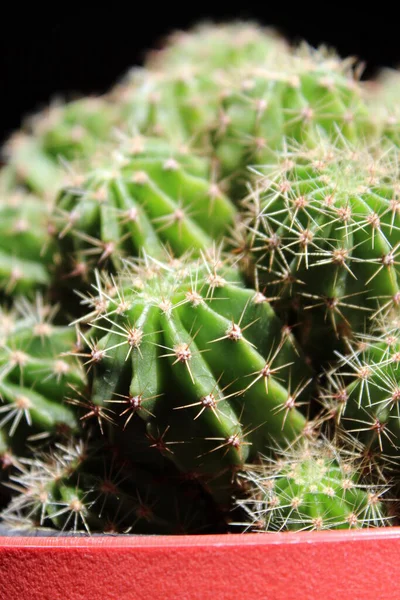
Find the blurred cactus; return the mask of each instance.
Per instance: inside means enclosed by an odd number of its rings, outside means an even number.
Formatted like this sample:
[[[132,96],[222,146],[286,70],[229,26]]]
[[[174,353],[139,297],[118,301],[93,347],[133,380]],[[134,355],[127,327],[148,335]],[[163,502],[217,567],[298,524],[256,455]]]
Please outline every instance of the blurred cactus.
[[[20,189],[8,190],[6,185],[2,186],[5,176],[0,185],[0,293],[8,295],[22,293],[32,297],[37,289],[42,288],[51,283],[51,273],[55,267],[57,256],[57,247],[54,240],[49,207],[40,199]],[[3,175],[7,176],[9,168],[3,169]]]
[[[4,151],[6,160],[13,175],[15,184],[24,186],[29,190],[49,200],[62,183],[67,162],[76,159],[84,159],[94,155],[98,143],[109,139],[112,133],[112,128],[117,124],[116,111],[105,99],[93,97],[73,101],[65,104],[58,102],[26,120],[21,131],[16,132],[7,142]]]

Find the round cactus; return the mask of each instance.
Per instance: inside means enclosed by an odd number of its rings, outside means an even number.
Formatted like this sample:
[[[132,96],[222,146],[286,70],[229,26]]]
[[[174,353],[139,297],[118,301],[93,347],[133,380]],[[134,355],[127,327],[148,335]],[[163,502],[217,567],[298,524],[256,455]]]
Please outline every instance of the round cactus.
[[[362,483],[357,466],[356,458],[353,454],[341,452],[330,443],[322,440],[317,442],[306,440],[290,448],[278,455],[276,459],[263,459],[260,465],[255,466],[244,472],[243,477],[250,487],[250,498],[238,501],[248,519],[243,523],[247,530],[258,531],[309,530],[340,529],[368,527],[380,527],[390,524],[390,519],[386,517],[382,496],[387,486],[373,486]]]
[[[262,63],[272,53],[288,51],[286,41],[270,28],[261,28],[258,24],[246,21],[238,21],[229,23],[215,25],[210,23],[205,23],[198,25],[189,31],[176,31],[169,36],[160,50],[150,52],[147,58],[146,65],[151,68],[170,70],[176,67],[187,65],[193,66],[200,65],[203,70],[234,68],[246,64]]]
[[[146,421],[150,443],[169,457],[184,471],[196,472],[213,488],[214,495],[222,494],[218,475],[229,473],[228,484],[234,470],[272,440],[294,439],[305,427],[306,419],[298,409],[307,399],[307,373],[290,332],[276,317],[266,297],[255,291],[241,286],[238,272],[217,257],[205,258],[202,262],[173,261],[164,264],[154,261],[134,264],[119,281],[99,282],[95,294],[85,301],[90,306],[88,315],[80,320],[93,326],[88,333],[80,333],[87,350],[83,354],[89,364],[92,381],[92,403],[112,409],[120,407],[120,420],[125,429],[136,413]]]
[[[339,360],[327,373],[325,380],[326,384],[321,393],[321,402],[324,408],[324,416],[328,421],[334,419],[337,425],[362,441],[365,447],[365,452],[374,455],[386,455],[397,456],[400,445],[400,415],[399,411],[400,399],[400,321],[398,317],[393,319],[384,319],[383,324],[376,323],[370,334],[359,334],[349,346],[347,354],[338,355]]]
[[[214,180],[209,162],[173,147],[165,141],[135,136],[122,140],[111,160],[109,154],[104,156],[99,166],[91,170],[80,184],[65,188],[59,196],[54,215],[54,221],[58,230],[63,255],[73,259],[75,272],[87,273],[90,257],[98,266],[121,267],[122,258],[147,254],[155,258],[163,258],[166,248],[178,256],[190,250],[198,254],[200,250],[212,247],[214,240],[219,240],[234,222],[236,210]]]
[[[359,67],[325,50],[289,49],[282,40],[252,24],[237,23],[220,27],[205,25],[188,34],[178,33],[105,97],[56,105],[34,117],[9,140],[5,152],[8,163],[0,172],[0,482],[0,505],[10,502],[0,517],[8,526],[93,532],[178,533],[214,531],[226,528],[228,510],[245,517],[241,530],[267,531],[367,527],[390,524],[384,503],[391,479],[398,480],[399,420],[400,195],[398,162],[397,75],[372,90],[358,81]],[[62,307],[44,304],[39,292]]]
[[[219,110],[219,97],[224,88],[226,73],[238,67],[262,63],[269,57],[287,51],[285,42],[271,31],[264,30],[250,23],[236,23],[223,26],[202,25],[190,33],[175,32],[160,52],[150,54],[144,69],[134,68],[126,77],[111,93],[111,97],[121,108],[123,119],[145,134],[165,136],[177,143],[191,143],[203,149],[209,142],[209,131],[212,127]]]
[[[351,61],[342,61],[335,56],[303,46],[291,54],[281,53],[260,64],[235,73],[230,82],[227,77],[220,99],[218,115],[214,128],[213,143],[224,174],[231,174],[252,164],[263,164],[271,159],[271,149],[281,149],[285,139],[307,144],[310,148],[319,143],[321,135],[336,136],[340,132],[340,137],[351,140],[365,139],[374,129]]]
[[[398,311],[400,299],[399,235],[400,227],[398,171],[395,154],[386,150],[381,155],[351,146],[341,151],[333,144],[322,143],[312,151],[303,147],[277,154],[276,163],[260,171],[248,200],[249,216],[249,242],[259,267],[259,280],[271,286],[270,293],[281,297],[282,303],[295,312],[302,325],[299,329],[303,345],[311,355],[321,358],[330,358],[329,349],[335,342],[335,338],[348,338],[355,331],[368,327],[367,319],[375,314],[387,314]],[[324,349],[321,348],[321,339],[325,339]]]
[[[313,146],[318,143],[321,135],[335,136],[339,132],[343,138],[354,141],[372,136],[376,129],[364,99],[364,92],[357,82],[357,72],[350,61],[341,61],[335,56],[303,46],[293,53],[277,50],[266,54],[263,61],[239,64],[234,69],[228,65],[224,70],[205,68],[201,61],[155,71],[134,71],[130,82],[120,89],[119,101],[126,106],[125,119],[130,114],[136,127],[142,132],[166,136],[181,143],[189,142],[211,154],[216,158],[221,174],[230,180],[234,194],[240,179],[247,179],[246,169],[249,165],[265,163],[271,159],[271,151],[281,147],[284,138]]]

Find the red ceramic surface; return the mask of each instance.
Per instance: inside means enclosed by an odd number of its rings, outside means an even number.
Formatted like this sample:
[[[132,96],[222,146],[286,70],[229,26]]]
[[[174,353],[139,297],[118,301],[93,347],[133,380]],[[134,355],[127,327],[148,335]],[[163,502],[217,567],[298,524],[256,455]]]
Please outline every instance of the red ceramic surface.
[[[340,599],[371,600],[400,599],[400,527],[380,530],[315,532],[297,534],[287,533],[266,535],[258,534],[214,536],[87,538],[0,538],[0,600],[195,600],[199,599],[230,600],[258,599],[263,600],[336,600]]]

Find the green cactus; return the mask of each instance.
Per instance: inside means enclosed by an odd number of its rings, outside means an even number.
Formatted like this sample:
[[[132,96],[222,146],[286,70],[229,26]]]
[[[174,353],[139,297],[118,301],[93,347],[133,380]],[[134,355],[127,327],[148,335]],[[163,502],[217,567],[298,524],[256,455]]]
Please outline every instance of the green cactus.
[[[392,69],[386,68],[381,70],[376,80],[367,83],[366,92],[366,98],[371,115],[371,119],[374,123],[380,137],[380,142],[383,146],[387,139],[398,147],[400,146],[400,111],[399,107],[400,91],[400,75],[399,71]]]
[[[207,147],[208,139],[208,130],[211,126],[215,115],[219,87],[218,79],[211,78],[206,74],[196,72],[196,67],[189,66],[171,71],[167,70],[153,71],[136,68],[113,91],[111,96],[120,107],[122,118],[129,126],[143,134],[169,139],[176,145],[190,144],[202,150]]]
[[[393,319],[385,318],[382,325],[376,324],[370,334],[361,334],[349,345],[348,354],[338,355],[338,360],[332,368],[328,370],[325,387],[321,390],[321,402],[324,409],[324,419],[333,420],[345,431],[349,432],[363,443],[366,452],[372,456],[381,455],[397,457],[400,445],[400,415],[399,411],[400,395],[400,321],[398,316]]]
[[[134,68],[121,83],[112,90],[111,97],[121,108],[123,119],[141,132],[150,135],[166,136],[178,144],[193,144],[202,149],[207,146],[208,135],[218,114],[220,93],[224,90],[225,73],[231,69],[264,62],[267,57],[286,52],[285,42],[271,31],[263,30],[253,24],[241,22],[223,26],[201,26],[188,34],[177,32],[170,37],[165,47],[159,52],[150,54],[144,69]]]
[[[67,531],[92,533],[97,532],[113,534],[120,533],[146,534],[155,532],[167,534],[202,533],[209,531],[218,520],[215,510],[196,483],[179,481],[177,473],[171,470],[167,475],[145,469],[141,466],[127,461],[118,455],[116,449],[92,440],[85,441],[73,439],[63,443],[59,443],[48,453],[38,453],[35,458],[22,460],[20,466],[10,478],[11,485],[21,490],[20,495],[14,498],[2,514],[5,523],[13,528],[26,527],[45,527]]]
[[[284,138],[313,146],[319,142],[321,134],[332,136],[339,132],[344,138],[354,141],[374,136],[376,128],[364,98],[365,93],[357,81],[357,72],[350,61],[344,61],[322,50],[315,51],[305,46],[291,53],[277,47],[269,52],[259,61],[238,63],[220,70],[198,60],[169,67],[161,61],[163,68],[159,71],[134,71],[130,81],[119,89],[119,102],[126,105],[124,115],[142,132],[166,136],[180,143],[191,143],[208,153],[212,153],[219,163],[220,173],[231,181],[233,193],[238,194],[237,183],[248,178],[246,169],[249,165],[266,163],[271,157],[271,151],[281,147]],[[174,46],[168,50],[173,54]]]
[[[258,274],[260,281],[269,286],[270,294],[281,296],[282,305],[294,310],[302,326],[298,328],[302,344],[312,356],[322,359],[332,358],[331,347],[335,345],[335,339],[345,339],[368,325],[367,319],[377,313],[386,314],[398,310],[400,299],[399,236],[400,226],[398,172],[395,152],[366,150],[351,146],[341,151],[335,144],[320,143],[319,147],[312,150],[301,148],[277,154],[276,162],[270,166],[260,170],[247,203],[249,216],[248,227],[253,253],[260,268]]]
[[[166,247],[175,255],[181,255],[189,250],[198,254],[201,249],[211,248],[214,240],[219,240],[234,222],[236,210],[213,179],[212,171],[208,162],[184,151],[174,148],[163,140],[135,136],[122,140],[111,160],[109,153],[103,157],[100,166],[92,168],[80,186],[68,187],[60,194],[54,214],[54,221],[58,230],[63,256],[72,257],[75,265],[71,268],[79,273],[87,272],[90,258],[94,257],[96,265],[121,268],[122,258],[146,254],[156,258],[163,258]]]
[[[172,459],[184,471],[194,471],[203,477],[216,496],[227,494],[217,476],[234,470],[271,440],[294,439],[305,427],[306,419],[298,409],[307,397],[307,370],[302,363],[290,332],[276,317],[265,296],[253,290],[242,287],[237,270],[224,264],[218,256],[193,263],[175,260],[165,264],[149,260],[147,264],[136,263],[120,281],[112,280],[111,287],[99,282],[95,295],[88,298],[88,315],[81,320],[92,325],[91,332],[81,335],[88,349],[83,354],[90,366],[92,377],[92,402],[96,405],[121,408],[121,422],[127,426],[136,412],[146,422],[151,443]]]
[[[26,120],[22,130],[15,133],[7,142],[4,150],[8,165],[14,174],[15,184],[23,185],[40,196],[50,199],[63,181],[66,161],[77,159],[84,159],[94,154],[100,141],[108,140],[111,136],[112,128],[117,124],[116,109],[104,99],[99,97],[89,97],[64,104],[56,102],[43,111]]]
[[[204,71],[208,69],[217,69],[236,68],[246,64],[258,64],[263,62],[269,54],[288,51],[286,41],[271,29],[261,27],[256,23],[245,21],[238,21],[229,23],[219,24],[205,23],[198,25],[189,31],[174,31],[166,40],[161,50],[156,50],[149,53],[147,57],[146,64],[149,68],[169,70],[183,66],[195,66],[199,64]]]
[[[73,329],[53,324],[56,308],[43,304],[42,299],[38,296],[34,305],[21,300],[12,312],[0,311],[0,397],[2,402],[0,408],[0,430],[13,441],[13,448],[18,448],[18,454],[29,450],[24,446],[27,436],[44,432],[50,434],[65,430],[74,431],[78,426],[78,419],[73,408],[63,402],[72,394],[71,386],[77,390],[83,390],[85,383],[85,375],[76,359],[68,354],[75,349],[76,335]]]
[[[374,129],[351,61],[344,61],[321,50],[317,51],[305,46],[290,54],[282,53],[261,65],[254,66],[235,73],[231,80],[227,79],[223,92],[220,96],[220,104],[214,128],[213,143],[222,168],[222,174],[228,175],[243,169],[249,165],[270,162],[272,149],[281,149],[285,139],[313,147],[318,144],[322,135],[335,136],[340,132],[340,136],[351,141],[362,140],[373,134]]]
[[[0,502],[8,503],[0,518],[8,526],[86,532],[178,533],[222,531],[233,514],[246,516],[240,530],[267,531],[369,527],[391,524],[384,500],[398,479],[400,364],[400,222],[396,75],[374,89],[358,81],[359,67],[325,50],[289,49],[285,42],[252,24],[237,23],[220,27],[207,25],[169,37],[163,50],[149,55],[143,69],[135,69],[107,95],[54,106],[29,120],[8,142],[4,152],[8,163],[0,172]]]
[[[36,289],[49,285],[51,280],[51,271],[54,270],[57,258],[57,246],[54,241],[53,230],[50,221],[50,209],[42,200],[21,190],[15,189],[4,190],[0,185],[0,293],[8,295],[13,293],[24,294],[32,296]]]
[[[355,458],[351,453],[341,452],[329,442],[305,440],[281,453],[274,459],[264,459],[260,464],[249,468],[242,476],[250,487],[250,498],[238,501],[246,516],[244,527],[251,531],[263,531],[344,529],[366,527],[380,527],[390,524],[390,519],[386,516],[382,496],[385,491],[385,486],[371,486],[361,481]]]

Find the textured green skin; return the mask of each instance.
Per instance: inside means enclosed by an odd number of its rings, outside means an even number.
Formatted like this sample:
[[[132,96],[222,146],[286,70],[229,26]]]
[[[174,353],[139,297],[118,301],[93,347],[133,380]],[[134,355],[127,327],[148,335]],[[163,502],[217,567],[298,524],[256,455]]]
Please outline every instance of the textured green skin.
[[[164,137],[176,144],[188,144],[202,150],[208,146],[208,131],[212,126],[217,108],[217,100],[220,87],[218,81],[191,66],[188,72],[163,70],[159,71],[150,71],[146,69],[134,69],[129,75],[113,92],[113,96],[120,107],[122,118],[131,128],[147,135]]]
[[[209,162],[176,150],[163,140],[135,138],[119,146],[115,165],[110,165],[109,154],[105,159],[108,167],[92,169],[81,188],[67,188],[60,194],[54,214],[55,223],[60,233],[61,249],[64,255],[70,255],[80,262],[88,261],[92,255],[102,266],[107,260],[115,267],[121,266],[121,258],[146,254],[161,259],[165,254],[164,245],[177,257],[188,251],[199,254],[200,250],[212,247],[214,241],[220,239],[234,221],[236,210],[225,195],[217,189],[213,196],[212,177]],[[112,251],[106,252],[107,244],[112,246]]]
[[[102,98],[83,98],[83,99],[64,104],[50,106],[45,110],[26,121],[22,130],[13,135],[7,143],[5,149],[5,153],[10,169],[14,170],[16,183],[26,186],[30,190],[46,198],[51,197],[63,182],[65,169],[62,162],[78,159],[86,159],[93,155],[99,142],[107,140],[111,137],[113,127],[117,122],[117,110]]]
[[[111,409],[127,409],[122,423],[137,412],[148,424],[148,433],[153,446],[160,439],[159,449],[185,472],[193,472],[200,476],[219,501],[228,500],[233,471],[273,440],[293,439],[303,431],[306,421],[295,405],[291,410],[284,411],[289,394],[289,379],[292,393],[307,372],[293,347],[293,337],[282,338],[282,326],[266,300],[258,304],[254,303],[255,291],[240,287],[238,272],[224,269],[215,272],[227,281],[218,288],[210,288],[207,270],[202,264],[174,265],[165,265],[155,277],[150,275],[138,277],[134,274],[120,289],[120,296],[110,301],[105,311],[87,319],[92,325],[90,336],[85,336],[93,349],[105,352],[102,360],[91,363],[93,401],[97,404],[120,400],[121,404],[107,404]],[[282,340],[282,345],[271,368],[284,367],[268,379],[268,392],[263,377],[256,378]],[[243,339],[233,340],[225,337],[233,322],[244,328]],[[128,403],[115,393],[132,398],[142,396],[143,402],[137,410],[130,410]],[[133,328],[142,332],[139,346],[129,346],[128,330]],[[200,401],[212,392],[218,404],[215,410],[205,407]],[[193,289],[202,294],[203,302],[185,302],[186,294]],[[176,349],[185,343],[190,350],[190,357],[186,363]],[[97,305],[106,292],[102,291],[92,302]],[[162,309],[166,301],[172,302],[172,311]],[[236,446],[227,442],[231,436],[238,436]],[[119,307],[121,297],[129,308],[122,311]],[[292,371],[288,363],[298,363]],[[181,270],[188,271],[182,279]],[[261,330],[254,321],[264,325]],[[116,434],[116,443],[122,434]],[[234,393],[232,399],[225,398]]]
[[[305,50],[290,54],[282,43],[252,27],[204,28],[189,36],[176,35],[164,51],[149,58],[146,69],[136,70],[105,99],[86,99],[42,112],[10,140],[6,149],[9,165],[0,174],[0,292],[31,294],[39,286],[47,286],[57,257],[51,227],[57,228],[63,260],[59,278],[81,275],[92,281],[92,266],[108,269],[105,288],[83,302],[82,346],[89,339],[89,348],[75,348],[87,366],[91,395],[86,397],[85,378],[74,357],[62,356],[69,373],[60,370],[60,354],[71,351],[76,340],[74,329],[53,326],[39,335],[33,316],[20,316],[10,334],[7,316],[0,312],[0,466],[13,461],[27,492],[14,499],[5,517],[22,517],[59,528],[166,533],[202,531],[207,520],[185,500],[195,478],[224,508],[240,490],[236,474],[246,461],[322,426],[326,420],[335,421],[334,435],[343,442],[343,430],[355,434],[367,453],[398,454],[399,342],[385,343],[380,335],[363,350],[348,339],[371,327],[360,307],[332,304],[337,298],[378,311],[384,325],[400,306],[398,172],[377,150],[372,171],[366,168],[367,154],[349,158],[350,143],[380,135],[399,144],[395,85],[392,98],[368,99],[348,63]],[[341,463],[316,449],[308,457],[292,455],[268,473],[276,485],[260,499],[269,502],[264,528],[294,529],[357,526],[383,523],[379,501],[373,514],[367,494],[361,488],[343,489]],[[258,285],[279,298],[275,306],[295,330],[302,346],[318,365],[338,347],[348,354],[324,379],[323,412],[309,425],[298,408],[308,399],[307,368],[268,302],[254,303],[255,291],[242,287],[235,269],[222,272],[228,283],[213,288],[214,267],[171,263],[154,267],[165,258],[165,246],[171,256],[202,255],[226,234],[237,217],[236,210],[215,184],[215,177],[226,177],[225,187],[236,201],[250,177],[248,167],[255,164],[274,182],[265,190],[265,178],[256,178],[262,194],[243,203],[250,212],[246,242],[259,262]],[[115,449],[96,446],[100,433],[90,429],[90,452],[100,450],[96,458],[59,461],[57,443],[66,432],[86,431],[90,420],[101,424],[101,434],[117,446],[125,461],[141,459],[142,467],[123,462],[114,488],[103,473],[114,468]],[[47,456],[26,461],[32,434],[39,434],[39,444],[49,434],[50,469]],[[49,229],[46,204],[69,171],[70,184],[61,191]],[[21,206],[12,204],[16,186],[35,192],[43,201],[26,196]],[[326,166],[314,164],[320,147],[329,154],[328,137],[337,140]],[[273,232],[282,238],[281,248],[260,250]],[[351,225],[341,228],[337,210],[353,209]],[[262,372],[272,355],[275,371],[266,388]],[[298,237],[305,227],[313,236],[306,255]],[[345,249],[347,269],[332,260],[333,250]],[[80,423],[75,408],[63,402],[72,395],[83,410]],[[204,302],[185,301],[189,289],[200,291]],[[240,324],[245,339],[228,339],[234,324]],[[113,127],[123,122],[119,144],[111,145]],[[136,346],[128,341],[132,326],[141,332]],[[131,256],[145,256],[147,269],[138,268]],[[370,369],[367,384],[359,374],[360,363]],[[146,140],[127,136],[137,132],[160,137]],[[205,403],[211,393],[218,402],[213,412]],[[296,165],[279,172],[282,160],[293,160]],[[285,267],[296,282],[286,282],[280,275]],[[70,314],[79,314],[75,306],[62,299]],[[21,276],[14,286],[14,267],[20,268]],[[300,506],[290,503],[298,496],[305,497]],[[377,213],[379,226],[366,222]],[[108,142],[98,157],[96,151],[99,143]],[[21,219],[29,222],[29,230],[17,225]],[[393,252],[393,265],[381,262]],[[183,524],[178,514],[186,514],[190,522]],[[295,205],[304,195],[308,206]],[[310,160],[306,149],[316,149]],[[111,416],[115,423],[100,423]],[[125,257],[134,265],[126,269]],[[31,491],[32,480],[40,483]],[[335,193],[335,203],[326,202]]]
[[[39,316],[41,312],[26,312],[24,304],[20,314],[0,313],[0,394],[2,401],[0,412],[1,429],[12,438],[16,439],[12,446],[18,445],[18,452],[26,453],[28,449],[22,445],[27,436],[41,432],[56,433],[64,429],[75,430],[78,426],[78,420],[73,407],[65,404],[65,399],[73,394],[71,387],[82,392],[85,382],[85,375],[76,360],[67,354],[73,350],[77,338],[73,329],[54,325],[47,319]]]
[[[0,190],[0,291],[7,293],[22,293],[29,296],[36,290],[50,284],[51,278],[51,271],[54,266],[57,249],[49,222],[49,209],[42,200],[21,191],[15,190],[7,192]]]
[[[15,186],[21,186],[47,200],[49,200],[61,183],[63,178],[63,169],[48,156],[43,152],[40,142],[33,136],[22,132],[18,132],[12,136],[5,148],[6,161],[8,169],[13,173],[13,181]]]
[[[354,465],[347,459],[340,459],[340,452],[332,446],[328,449],[317,443],[313,449],[307,443],[299,448],[289,450],[289,456],[282,455],[278,463],[267,462],[259,467],[254,467],[254,472],[250,471],[243,476],[250,482],[252,498],[238,503],[245,509],[249,518],[248,529],[271,531],[296,530],[346,529],[351,528],[384,526],[389,523],[384,514],[382,503],[373,488],[361,484],[359,475]]]
[[[236,196],[244,190],[240,184],[248,180],[248,165],[264,164],[270,160],[273,150],[281,147],[284,139],[313,146],[317,145],[321,135],[337,137],[339,132],[342,139],[354,141],[375,136],[377,127],[373,122],[364,97],[364,93],[355,78],[350,64],[317,52],[306,49],[295,52],[271,52],[266,54],[263,60],[240,64],[230,69],[230,62],[223,71],[208,66],[200,61],[189,62],[186,66],[164,68],[159,71],[134,71],[128,81],[115,92],[126,120],[132,118],[132,124],[144,133],[165,136],[181,143],[191,144],[214,156],[218,163],[221,175],[227,177]]]
[[[200,26],[188,34],[177,32],[170,37],[162,51],[150,54],[147,59],[145,69],[135,69],[111,92],[111,96],[121,107],[124,121],[130,123],[132,127],[150,135],[161,135],[180,143],[187,143],[202,148],[207,145],[208,134],[214,123],[219,106],[218,97],[222,90],[225,79],[224,72],[249,65],[261,64],[268,58],[287,51],[285,42],[269,31],[264,31],[252,24],[239,22],[222,26]]]
[[[400,446],[400,415],[399,411],[400,393],[400,330],[398,322],[390,327],[388,319],[386,330],[377,331],[374,335],[361,337],[360,349],[355,345],[349,355],[342,357],[341,363],[331,376],[328,387],[324,392],[327,416],[335,419],[342,429],[352,432],[365,446],[365,452],[375,456],[382,454],[397,457]]]
[[[400,215],[396,203],[397,169],[393,154],[386,153],[386,161],[372,162],[372,175],[369,166],[371,155],[355,148],[355,155],[351,156],[351,150],[342,152],[333,146],[321,145],[318,150],[311,152],[305,150],[283,155],[259,177],[255,184],[261,190],[249,204],[250,211],[257,216],[249,219],[251,245],[255,259],[260,267],[259,277],[271,294],[280,296],[284,305],[295,311],[297,320],[303,324],[297,330],[301,338],[301,344],[312,357],[331,358],[329,352],[321,354],[321,340],[331,339],[331,343],[322,345],[327,350],[336,343],[335,338],[345,338],[369,325],[365,321],[376,309],[382,314],[398,309],[400,298],[400,270],[398,256],[400,237]],[[385,264],[384,259],[391,256],[394,260]],[[272,239],[279,240],[278,244],[271,244]],[[345,260],[339,259],[342,251]]]
[[[352,76],[339,61],[326,60],[316,53],[310,57],[293,54],[281,62],[267,61],[260,67],[245,70],[231,83],[227,85],[221,98],[213,141],[224,175],[245,169],[249,165],[264,164],[271,159],[271,150],[281,147],[284,139],[314,147],[319,141],[321,135],[336,136],[338,131],[345,139],[354,141],[370,134],[372,129],[367,108],[361,96],[361,92]]]

